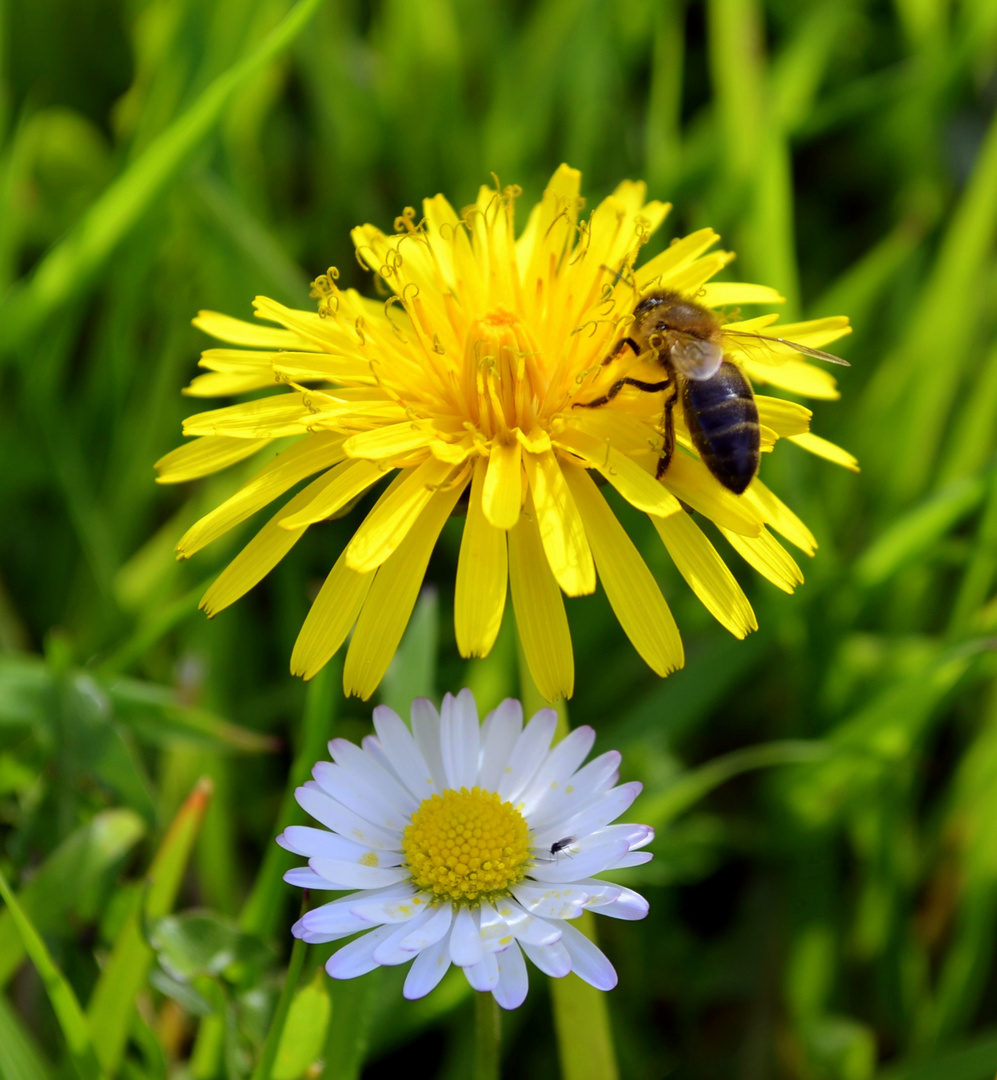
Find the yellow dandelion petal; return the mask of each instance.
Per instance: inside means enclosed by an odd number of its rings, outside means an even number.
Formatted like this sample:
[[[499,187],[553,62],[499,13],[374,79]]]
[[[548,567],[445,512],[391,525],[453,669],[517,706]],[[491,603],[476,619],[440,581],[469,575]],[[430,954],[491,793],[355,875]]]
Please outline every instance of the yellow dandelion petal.
[[[803,583],[804,577],[799,567],[778,541],[764,528],[757,537],[746,537],[722,528],[722,533],[742,558],[767,579],[783,591],[792,595],[796,586]]]
[[[342,438],[331,433],[324,433],[309,440],[298,442],[279,454],[231,497],[192,526],[182,538],[177,547],[178,557],[189,557],[256,512],[302,480],[320,470],[333,466],[343,457]]]
[[[367,700],[379,684],[406,628],[417,598],[433,547],[462,490],[459,485],[432,493],[421,514],[393,553],[379,568],[362,607],[347,654],[344,669],[344,690],[347,695],[354,694]]]
[[[306,343],[298,334],[286,329],[255,324],[213,311],[203,310],[192,321],[193,325],[213,337],[234,344],[263,348],[300,348]]]
[[[704,306],[712,308],[730,305],[751,304],[785,304],[785,298],[776,290],[767,286],[745,283],[709,282],[702,286],[697,298]]]
[[[641,656],[652,670],[663,676],[684,665],[684,652],[677,626],[653,576],[631,540],[585,471],[566,464],[565,474],[585,522],[600,578],[611,606],[625,632]]]
[[[763,385],[767,384],[787,391],[818,400],[837,400],[840,396],[835,378],[829,371],[799,360],[790,359],[776,366],[759,362],[749,357],[745,357],[743,363],[744,369],[754,383]]]
[[[227,566],[203,596],[199,605],[211,618],[233,603],[257,584],[287,553],[305,532],[305,524],[293,530],[282,527],[284,514],[293,513],[310,502],[316,491],[324,482],[324,478],[315,481],[294,497],[275,515],[266,524]]]
[[[754,395],[759,415],[759,422],[770,428],[781,438],[790,438],[808,433],[812,411],[794,402],[762,395]]]
[[[511,529],[519,519],[523,495],[521,455],[522,448],[518,440],[514,438],[509,442],[497,440],[492,444],[482,491],[482,504],[485,517],[496,528]]]
[[[379,460],[394,457],[402,457],[425,447],[437,437],[435,433],[430,427],[409,422],[381,427],[352,436],[344,445],[345,452],[352,457]]]
[[[516,526],[508,532],[510,588],[520,641],[534,683],[548,702],[572,696],[574,681],[574,662],[567,619],[561,594],[546,558],[536,523],[531,500],[527,497],[527,511],[520,518]]]
[[[197,376],[181,392],[186,396],[201,397],[233,396],[272,386],[276,380],[272,369],[242,374],[213,372]]]
[[[856,472],[860,471],[857,459],[847,451],[826,439],[808,432],[808,433],[790,436],[790,440],[809,452]]]
[[[636,288],[641,291],[651,287],[661,287],[666,277],[679,272],[720,240],[719,234],[710,228],[705,228],[681,239],[677,239],[663,252],[650,260],[634,272]]]
[[[540,454],[525,454],[524,460],[542,543],[552,571],[562,590],[569,596],[587,595],[595,590],[595,568],[582,520],[556,457],[550,451]]]
[[[430,458],[407,473],[395,490],[368,515],[347,547],[347,566],[358,572],[369,571],[381,565],[396,551],[438,493],[452,478],[453,468],[450,464]]]
[[[806,554],[812,556],[817,547],[816,539],[802,521],[774,494],[757,478],[741,498],[745,503],[751,505],[763,518],[766,523]]]
[[[765,518],[758,506],[746,497],[748,492],[741,496],[735,496],[714,478],[703,463],[677,448],[674,454],[664,481],[667,486],[677,497],[721,526],[743,535],[752,536],[758,535]]]
[[[342,461],[326,475],[320,484],[313,485],[311,497],[295,508],[295,512],[287,513],[290,507],[285,508],[286,516],[282,517],[280,524],[284,529],[293,530],[333,517],[345,506],[363,493],[385,475],[377,464],[363,460]]]
[[[610,441],[596,437],[579,424],[563,432],[558,436],[557,445],[572,452],[584,461],[588,467],[598,470],[627,501],[636,508],[651,514],[663,516],[682,512],[681,505],[676,497],[650,473],[631,458],[627,457],[614,447]]]
[[[751,605],[734,577],[713,546],[689,515],[683,514],[651,519],[676,566],[696,595],[711,614],[738,639],[757,628],[757,622]]]
[[[154,466],[158,473],[157,482],[163,484],[184,482],[209,475],[256,454],[269,445],[272,440],[261,440],[253,441],[222,436],[206,436],[196,438],[161,457]]]
[[[226,435],[245,439],[270,438],[303,434],[314,419],[315,409],[311,408],[312,396],[304,392],[291,392],[197,414],[186,419],[183,424],[183,435]]]
[[[312,605],[299,633],[292,652],[290,668],[292,674],[311,679],[340,648],[354,625],[374,579],[376,571],[360,574],[347,568],[344,550],[334,565]]]
[[[641,267],[641,249],[669,211],[638,181],[622,181],[585,216],[580,172],[562,164],[516,233],[518,187],[483,184],[471,206],[458,210],[441,194],[403,211],[388,231],[368,223],[352,230],[357,259],[380,279],[383,301],[340,287],[335,269],[314,280],[315,310],[298,310],[260,296],[253,303],[262,325],[203,311],[194,323],[230,346],[205,350],[188,393],[196,397],[285,388],[188,418],[183,431],[198,440],[160,459],[161,483],[202,476],[240,460],[280,437],[296,440],[228,500],[193,526],[180,542],[179,555],[188,556],[281,495],[293,496],[224,571],[205,599],[217,611],[261,578],[305,529],[348,512],[368,489],[388,477],[386,489],[357,525],[313,606],[293,652],[293,671],[311,677],[356,628],[346,661],[345,686],[365,697],[374,691],[404,630],[444,519],[470,485],[457,569],[454,619],[460,653],[483,656],[493,647],[510,590],[522,647],[535,682],[549,699],[570,694],[575,674],[563,596],[590,593],[600,579],[620,623],[650,667],[663,674],[682,664],[682,647],[670,611],[644,562],[587,473],[606,481],[632,506],[650,515],[679,569],[708,610],[739,637],[755,627],[751,608],[721,558],[686,511],[698,512],[724,530],[737,554],[788,592],[802,577],[769,528],[810,554],[816,543],[804,524],[759,480],[753,432],[768,453],[784,438],[848,468],[856,467],[851,455],[810,433],[810,411],[777,395],[753,394],[737,370],[759,385],[830,400],[838,395],[834,378],[791,345],[765,339],[768,334],[816,349],[849,332],[847,319],[836,317],[779,325],[776,313],[729,321],[724,309],[783,301],[769,286],[712,280],[733,258],[709,227],[677,240]],[[738,410],[734,450],[720,449],[718,420],[706,420],[708,395],[736,387]],[[704,374],[719,342],[731,363],[711,388],[693,392],[693,374]]]
[[[460,654],[465,657],[486,656],[490,651],[500,629],[506,598],[508,574],[506,531],[493,526],[485,516],[482,503],[482,493],[487,467],[486,461],[480,457],[475,465],[457,569],[454,613],[455,635]]]
[[[273,373],[281,375],[293,381],[326,380],[333,382],[347,382],[351,384],[372,385],[375,381],[369,362],[352,356],[340,356],[324,353],[283,351],[269,355],[268,362]]]

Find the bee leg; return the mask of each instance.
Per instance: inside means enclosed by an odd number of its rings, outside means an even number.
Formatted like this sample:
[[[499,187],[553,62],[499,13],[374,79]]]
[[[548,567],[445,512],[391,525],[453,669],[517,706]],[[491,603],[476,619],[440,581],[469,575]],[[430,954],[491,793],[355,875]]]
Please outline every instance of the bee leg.
[[[635,355],[639,355],[639,348],[636,342],[630,337],[623,337],[614,347],[610,353],[606,356],[602,362],[603,366],[607,365],[617,358],[623,351],[625,347],[630,346]]]
[[[613,385],[605,395],[588,402],[575,402],[573,407],[595,408],[605,404],[610,401],[626,386],[632,386],[646,392],[659,392],[670,385],[669,379],[655,384],[628,378],[624,378]]]
[[[678,389],[677,384],[672,384],[672,392],[666,399],[664,405],[664,440],[656,471],[656,479],[660,479],[667,470],[673,455],[675,440],[673,409],[678,396]]]

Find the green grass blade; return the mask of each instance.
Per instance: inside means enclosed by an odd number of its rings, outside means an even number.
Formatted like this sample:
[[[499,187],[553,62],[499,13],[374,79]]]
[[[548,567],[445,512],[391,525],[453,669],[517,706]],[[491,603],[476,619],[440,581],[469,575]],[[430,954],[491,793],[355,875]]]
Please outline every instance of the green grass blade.
[[[323,0],[301,0],[254,50],[215,79],[194,102],[107,189],[70,232],[42,261],[28,281],[13,290],[0,310],[0,350],[16,349],[54,312],[79,293],[80,289],[93,278],[119,243],[217,123],[235,92],[294,41]]]
[[[22,909],[1,870],[0,873],[0,894],[7,906],[27,953],[39,974],[68,1047],[73,1065],[80,1080],[97,1080],[103,1075],[91,1041],[87,1020],[72,988],[53,960],[44,942]]]
[[[11,1009],[4,997],[0,994],[0,1080],[53,1080],[54,1073],[48,1063],[44,1061],[39,1051]]]
[[[146,829],[139,815],[127,809],[111,809],[103,812],[71,835],[45,862],[21,891],[17,900],[40,934],[62,930],[68,915],[78,911],[81,902],[101,877],[136,844]],[[0,915],[0,987],[16,972],[25,954],[12,912],[8,910]]]
[[[715,789],[732,778],[751,771],[779,766],[815,762],[827,757],[829,750],[825,744],[800,740],[769,743],[736,751],[714,759],[702,766],[684,774],[671,785],[641,800],[638,818],[657,829],[664,827]]]
[[[187,864],[206,812],[211,793],[210,785],[202,780],[195,788],[175,817],[153,861],[148,874],[150,884],[141,904],[131,913],[115,944],[89,1002],[88,1018],[102,1064],[109,1075],[116,1073],[124,1052],[136,997],[143,987],[154,955],[144,939],[143,923],[162,917],[171,911]]]
[[[283,987],[274,1016],[271,1022],[261,1056],[252,1075],[252,1080],[271,1080],[274,1064],[300,977],[307,947],[306,943],[300,939],[296,939],[292,948],[290,960]]]

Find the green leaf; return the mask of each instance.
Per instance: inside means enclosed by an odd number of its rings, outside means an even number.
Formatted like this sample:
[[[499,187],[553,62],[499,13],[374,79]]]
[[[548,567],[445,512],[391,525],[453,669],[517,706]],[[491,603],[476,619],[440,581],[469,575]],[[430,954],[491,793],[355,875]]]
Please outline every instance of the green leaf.
[[[331,1004],[327,986],[328,978],[320,967],[311,982],[298,990],[291,1005],[279,1042],[271,1074],[273,1080],[297,1080],[321,1058],[331,1011]]]
[[[257,938],[242,932],[236,924],[210,912],[192,912],[160,918],[151,929],[149,940],[156,952],[158,961],[170,976],[177,980],[189,982],[199,975],[219,976],[237,964],[260,965],[272,956],[269,949]]]
[[[103,1075],[92,1045],[86,1018],[71,986],[56,965],[42,939],[20,906],[4,875],[0,871],[0,893],[8,908],[26,951],[39,974],[68,1047],[73,1065],[81,1080],[96,1080]]]

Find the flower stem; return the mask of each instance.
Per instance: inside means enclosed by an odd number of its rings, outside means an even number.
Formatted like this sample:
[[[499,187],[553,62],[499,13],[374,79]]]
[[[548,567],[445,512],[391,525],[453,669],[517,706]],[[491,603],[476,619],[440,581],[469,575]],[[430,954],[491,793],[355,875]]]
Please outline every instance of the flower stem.
[[[479,992],[475,995],[475,1011],[476,1023],[474,1080],[500,1080],[500,1010],[491,993]]]

